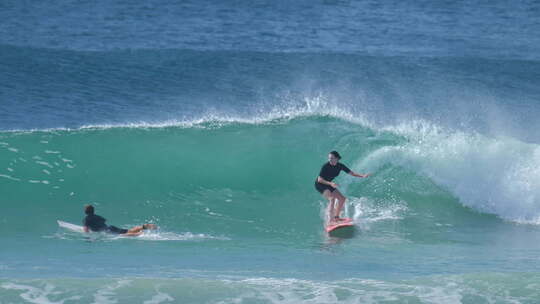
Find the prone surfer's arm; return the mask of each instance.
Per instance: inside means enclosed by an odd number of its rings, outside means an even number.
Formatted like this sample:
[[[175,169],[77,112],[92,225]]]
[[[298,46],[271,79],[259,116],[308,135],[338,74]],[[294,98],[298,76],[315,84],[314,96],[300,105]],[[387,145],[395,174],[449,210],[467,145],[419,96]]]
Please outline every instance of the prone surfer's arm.
[[[350,171],[349,174],[350,175],[357,177],[364,178],[368,177],[371,174],[359,174],[353,171]]]
[[[87,226],[83,226],[83,229],[85,233],[88,233],[89,232],[89,228]]]
[[[335,188],[338,187],[336,186],[338,185],[333,182],[327,181],[320,176],[317,177],[317,182],[323,184],[331,186]]]

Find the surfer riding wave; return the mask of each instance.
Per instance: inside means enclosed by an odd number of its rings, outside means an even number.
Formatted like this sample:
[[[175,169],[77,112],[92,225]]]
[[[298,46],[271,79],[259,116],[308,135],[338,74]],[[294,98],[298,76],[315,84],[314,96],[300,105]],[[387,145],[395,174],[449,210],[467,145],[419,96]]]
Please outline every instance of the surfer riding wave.
[[[369,176],[369,174],[360,174],[353,171],[343,164],[338,161],[342,158],[337,151],[331,151],[328,156],[328,162],[323,165],[315,182],[315,188],[320,193],[328,200],[328,213],[330,222],[338,222],[344,219],[339,216],[343,208],[346,198],[341,192],[337,189],[339,185],[331,181],[339,175],[341,171],[344,171],[350,175],[361,178],[365,178]],[[337,207],[335,206],[337,201]]]

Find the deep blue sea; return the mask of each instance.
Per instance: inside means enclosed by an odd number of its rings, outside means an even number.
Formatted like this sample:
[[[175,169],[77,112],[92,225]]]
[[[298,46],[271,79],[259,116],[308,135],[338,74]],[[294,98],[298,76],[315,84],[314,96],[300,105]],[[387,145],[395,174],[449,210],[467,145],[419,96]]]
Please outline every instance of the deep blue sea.
[[[0,303],[70,304],[75,303],[451,303],[540,303],[540,131],[540,2],[536,1],[155,1],[28,1],[0,0],[0,235]],[[344,215],[355,219],[355,235],[337,238],[324,233],[326,200],[312,186],[331,150],[340,151],[342,162],[356,172],[373,174],[364,180],[341,174],[336,180],[347,199]],[[82,234],[58,227],[57,220],[81,225],[84,205],[90,203],[112,225],[127,228],[144,223],[156,223],[160,229],[131,238],[98,233]]]

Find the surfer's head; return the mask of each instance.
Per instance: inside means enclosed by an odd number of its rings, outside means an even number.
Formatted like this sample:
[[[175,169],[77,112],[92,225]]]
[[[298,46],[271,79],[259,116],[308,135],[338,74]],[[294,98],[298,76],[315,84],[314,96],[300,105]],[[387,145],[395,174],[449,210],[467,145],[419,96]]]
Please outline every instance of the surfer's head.
[[[88,204],[89,205],[85,205],[84,210],[85,210],[85,214],[89,215],[93,215],[94,213],[94,207],[92,205]]]
[[[331,151],[328,156],[328,158],[329,162],[333,165],[337,164],[338,162],[341,158],[340,154],[336,151]]]

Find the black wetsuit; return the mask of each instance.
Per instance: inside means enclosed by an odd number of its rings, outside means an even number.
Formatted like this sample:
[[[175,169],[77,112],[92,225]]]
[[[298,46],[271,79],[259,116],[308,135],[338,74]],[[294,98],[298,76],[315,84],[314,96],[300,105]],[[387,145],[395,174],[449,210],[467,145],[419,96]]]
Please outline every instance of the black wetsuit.
[[[329,182],[339,175],[341,171],[348,173],[351,171],[349,168],[339,162],[334,166],[328,162],[323,165],[319,174],[320,177]],[[316,179],[315,184],[316,190],[322,194],[326,190],[333,192],[336,188],[332,187],[332,186],[320,183]]]
[[[117,234],[123,234],[128,232],[128,230],[127,229],[123,229],[113,226],[109,226],[105,224],[106,220],[106,219],[98,215],[92,214],[90,214],[85,217],[83,221],[83,225],[89,228],[91,231],[96,232],[103,232],[101,231]]]

